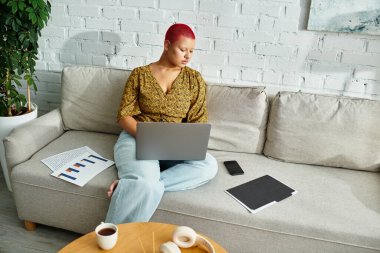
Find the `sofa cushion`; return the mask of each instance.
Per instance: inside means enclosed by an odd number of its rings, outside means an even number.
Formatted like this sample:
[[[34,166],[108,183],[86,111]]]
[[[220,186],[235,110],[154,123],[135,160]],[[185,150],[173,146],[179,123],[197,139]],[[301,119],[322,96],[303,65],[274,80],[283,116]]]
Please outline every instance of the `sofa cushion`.
[[[208,85],[207,104],[209,118],[209,122],[212,126],[208,145],[209,149],[251,153],[262,153],[263,147],[265,140],[265,132],[268,114],[268,103],[266,94],[263,87],[234,87],[214,85]]]
[[[81,130],[109,133],[119,133],[122,129],[118,126],[116,117],[124,87],[131,71],[113,69],[79,66],[81,67],[68,67],[64,68],[62,76],[62,90],[61,111],[64,124],[66,129]]]
[[[322,165],[369,171],[379,171],[380,167],[380,101],[336,96],[320,95],[297,92],[279,92],[274,100],[271,109],[267,132],[267,138],[264,151],[265,155],[288,162]]]
[[[103,220],[108,209],[110,199],[106,195],[107,188],[113,180],[117,178],[117,172],[114,165],[106,169],[94,177],[83,188],[50,175],[53,172],[45,165],[40,160],[62,152],[85,146],[89,147],[102,156],[108,159],[114,160],[113,155],[113,147],[118,137],[117,135],[82,131],[68,131],[35,154],[31,159],[14,167],[11,174],[14,198],[18,211],[18,215],[20,219],[26,219],[39,223],[58,227],[82,233],[86,233],[93,229]],[[75,222],[72,222],[72,213],[76,215]]]

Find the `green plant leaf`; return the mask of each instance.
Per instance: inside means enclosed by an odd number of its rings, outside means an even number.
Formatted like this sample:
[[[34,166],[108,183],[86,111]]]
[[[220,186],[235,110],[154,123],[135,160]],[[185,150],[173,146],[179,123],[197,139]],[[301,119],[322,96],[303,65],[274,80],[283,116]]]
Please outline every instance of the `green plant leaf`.
[[[23,48],[27,48],[29,46],[30,42],[27,38],[23,43],[22,46],[23,44]]]
[[[18,7],[20,11],[24,11],[24,10],[26,6],[24,2],[23,1],[19,1],[18,3]]]
[[[44,24],[42,19],[37,19],[38,24],[41,29],[44,27]]]
[[[35,9],[38,7],[38,4],[36,0],[31,0],[34,10]]]
[[[22,26],[22,21],[19,19],[15,19],[16,23],[20,26]]]
[[[34,37],[35,37],[34,34],[30,34],[29,39],[31,43],[34,43],[35,42]]]
[[[35,24],[36,24],[37,20],[37,18],[35,14],[33,14],[32,17],[32,23]]]
[[[24,34],[26,33],[21,33],[19,36],[19,41],[22,42],[24,41],[26,35]]]
[[[10,25],[12,20],[12,16],[8,16],[5,20],[5,25]]]
[[[14,14],[18,11],[18,7],[17,2],[13,2],[12,5],[12,13]]]
[[[41,9],[47,8],[46,7],[46,3],[43,1],[38,1],[38,4]]]
[[[35,90],[33,91],[37,91],[37,86],[33,78],[30,78],[29,81],[29,85],[33,87],[32,88]]]
[[[15,19],[12,23],[12,27],[14,31],[18,32],[19,31],[19,27],[16,22]]]
[[[18,85],[16,86],[22,87],[22,85],[20,81],[16,79],[13,79],[13,81]]]

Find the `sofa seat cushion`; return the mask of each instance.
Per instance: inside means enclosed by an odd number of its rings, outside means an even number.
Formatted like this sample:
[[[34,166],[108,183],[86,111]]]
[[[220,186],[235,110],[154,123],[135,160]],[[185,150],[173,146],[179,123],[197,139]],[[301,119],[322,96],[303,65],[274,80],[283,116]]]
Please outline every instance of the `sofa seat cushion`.
[[[52,171],[40,161],[43,159],[56,154],[80,147],[87,146],[106,158],[113,160],[113,147],[117,139],[118,135],[91,132],[81,131],[67,131],[57,139],[50,143],[39,151],[27,161],[16,166],[12,170],[11,176],[13,191],[13,195],[17,208],[19,218],[23,220],[29,220],[34,222],[65,229],[80,233],[87,233],[91,231],[102,221],[104,221],[110,200],[106,194],[108,187],[117,176],[115,165],[108,168],[100,173],[91,180],[83,187],[78,186],[57,178],[50,175]]]
[[[288,162],[302,163],[371,171],[380,171],[380,101],[327,95],[310,94],[298,92],[280,92],[275,98],[272,104],[269,119],[264,154],[273,158]]]
[[[85,146],[88,146],[100,155],[108,159],[113,160],[113,147],[116,142],[118,135],[106,134],[82,131],[68,131],[34,155],[30,160],[15,167],[14,168],[11,175],[14,183],[22,183],[31,185],[42,188],[51,189],[68,193],[79,194],[100,198],[106,198],[106,190],[108,186],[117,176],[116,170],[114,165],[98,174],[83,187],[78,186],[57,178],[50,175],[53,172],[45,165],[40,161],[43,159],[53,155],[73,149]]]
[[[182,192],[169,192],[165,194],[158,210],[167,210],[169,217],[173,213],[179,213],[186,216],[199,217],[209,220],[278,233],[310,238],[355,246],[380,250],[380,200],[377,196],[380,191],[380,174],[327,167],[298,164],[285,163],[270,159],[261,155],[215,151],[210,151],[219,162],[219,170],[216,178],[207,184],[196,189]],[[224,192],[227,189],[267,174],[268,174],[298,191],[298,193],[255,214],[249,213],[245,208]],[[229,176],[222,162],[226,160],[237,160],[245,172],[243,176]]]
[[[208,147],[210,149],[228,151],[251,153],[262,153],[264,145],[267,121],[269,109],[267,97],[263,87],[232,87],[212,84],[208,85],[207,104],[209,123],[212,125]]]

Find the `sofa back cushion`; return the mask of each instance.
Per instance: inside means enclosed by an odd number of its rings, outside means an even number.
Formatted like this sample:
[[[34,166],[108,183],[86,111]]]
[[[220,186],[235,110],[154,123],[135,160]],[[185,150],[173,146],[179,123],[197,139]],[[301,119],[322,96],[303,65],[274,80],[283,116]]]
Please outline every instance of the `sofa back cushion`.
[[[66,129],[83,130],[118,134],[122,129],[118,126],[116,117],[124,87],[131,71],[93,67],[75,66],[77,67],[68,67],[64,68],[62,76],[62,90],[61,111],[64,124]]]
[[[250,153],[262,153],[265,140],[265,133],[268,114],[268,103],[266,94],[263,87],[235,87],[221,86],[210,84],[208,86],[207,103],[209,123],[212,125],[208,149]]]
[[[369,171],[379,171],[380,167],[380,101],[334,96],[310,94],[298,92],[279,92],[272,103],[267,131],[267,139],[265,144],[264,155],[290,162],[330,166]]]

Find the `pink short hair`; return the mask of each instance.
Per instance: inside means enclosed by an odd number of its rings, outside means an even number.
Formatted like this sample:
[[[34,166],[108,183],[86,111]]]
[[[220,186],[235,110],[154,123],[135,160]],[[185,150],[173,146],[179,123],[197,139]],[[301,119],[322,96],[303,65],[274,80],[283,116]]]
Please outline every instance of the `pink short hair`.
[[[182,36],[193,39],[195,39],[195,35],[191,28],[187,25],[185,24],[178,23],[171,25],[168,29],[165,35],[165,40],[169,40],[172,44],[173,43],[179,39]]]

